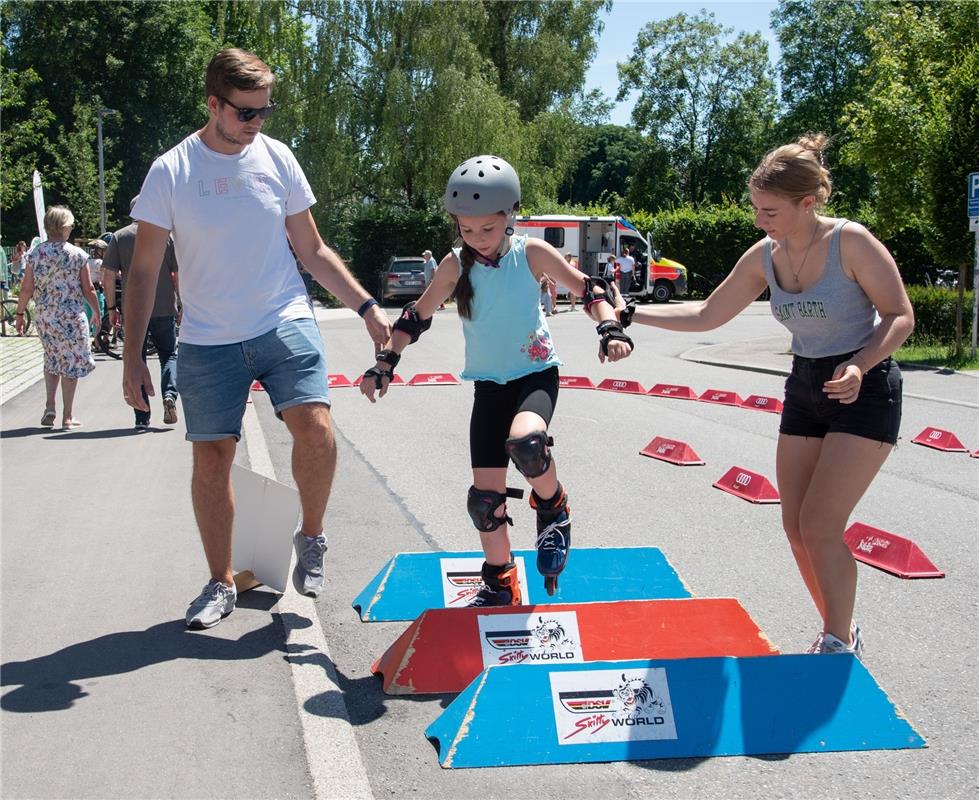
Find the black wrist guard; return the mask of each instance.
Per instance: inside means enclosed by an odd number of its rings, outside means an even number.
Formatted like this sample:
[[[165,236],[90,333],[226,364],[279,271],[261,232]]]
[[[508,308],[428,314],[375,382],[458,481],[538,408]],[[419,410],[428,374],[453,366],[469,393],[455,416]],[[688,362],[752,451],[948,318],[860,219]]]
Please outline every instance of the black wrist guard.
[[[604,355],[608,356],[608,345],[610,341],[622,341],[627,343],[634,348],[634,344],[630,337],[625,334],[623,330],[623,326],[618,322],[613,320],[607,320],[600,323],[596,329],[601,338],[601,347]]]
[[[381,350],[375,356],[376,360],[388,364],[391,368],[392,375],[394,370],[397,367],[401,359],[401,355],[394,351],[389,349]]]
[[[614,299],[608,284],[603,278],[589,277],[585,277],[585,292],[583,298],[584,309],[588,311],[592,305],[598,302],[607,302],[614,307]],[[596,293],[594,289],[602,289],[601,293]]]
[[[376,366],[374,366],[365,371],[362,381],[371,378],[375,381],[375,387],[379,392],[383,387],[383,381],[386,377],[389,381],[393,379],[394,373],[393,367],[391,370],[385,370],[381,369]]]
[[[402,314],[393,326],[393,330],[400,331],[411,337],[411,343],[415,343],[423,332],[427,331],[431,327],[432,321],[431,317],[426,320],[422,320],[416,310],[414,302],[409,302],[403,307]]]
[[[635,299],[630,298],[625,307],[621,310],[619,318],[623,329],[628,327],[632,322],[632,318],[636,308],[636,303]]]

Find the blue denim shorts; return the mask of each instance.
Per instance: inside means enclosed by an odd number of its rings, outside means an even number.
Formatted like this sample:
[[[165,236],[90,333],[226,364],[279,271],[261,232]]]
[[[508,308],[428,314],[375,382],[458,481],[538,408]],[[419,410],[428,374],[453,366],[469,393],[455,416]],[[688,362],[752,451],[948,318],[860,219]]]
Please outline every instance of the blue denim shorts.
[[[258,379],[267,392],[277,415],[281,420],[281,411],[297,405],[315,403],[329,405],[327,364],[321,336],[313,319],[299,319],[283,323],[268,333],[239,343],[212,346],[181,343],[178,349],[177,386],[182,404],[189,441],[213,441],[233,437],[238,441],[241,436],[241,424],[252,382]]]

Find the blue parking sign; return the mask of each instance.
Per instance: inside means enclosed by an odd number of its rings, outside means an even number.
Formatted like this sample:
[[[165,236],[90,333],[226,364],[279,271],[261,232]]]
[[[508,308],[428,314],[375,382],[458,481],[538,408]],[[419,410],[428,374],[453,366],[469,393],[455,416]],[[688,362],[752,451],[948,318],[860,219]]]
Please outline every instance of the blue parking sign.
[[[979,217],[979,172],[973,172],[968,177],[968,216],[971,218]]]

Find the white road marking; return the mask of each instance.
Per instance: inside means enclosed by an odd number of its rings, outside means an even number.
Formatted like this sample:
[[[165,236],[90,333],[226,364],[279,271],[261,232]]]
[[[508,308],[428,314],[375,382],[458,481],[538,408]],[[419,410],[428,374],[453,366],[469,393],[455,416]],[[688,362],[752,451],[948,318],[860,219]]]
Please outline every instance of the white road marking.
[[[373,795],[332,661],[313,600],[298,594],[290,586],[277,604],[277,613],[282,617],[288,615],[283,621],[287,632],[287,644],[299,657],[299,663],[290,660],[291,670],[307,761],[313,782],[315,800],[373,800]],[[275,480],[274,469],[254,404],[247,408],[242,423],[251,469]],[[305,628],[297,628],[286,621],[294,616],[310,620],[312,624]]]

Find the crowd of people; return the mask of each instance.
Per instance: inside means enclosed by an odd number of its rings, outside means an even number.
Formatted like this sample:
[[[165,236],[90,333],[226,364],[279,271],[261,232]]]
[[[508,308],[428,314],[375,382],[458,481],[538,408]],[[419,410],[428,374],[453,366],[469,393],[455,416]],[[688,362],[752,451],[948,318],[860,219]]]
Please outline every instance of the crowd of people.
[[[635,254],[610,255],[597,278],[582,273],[572,253],[561,253],[542,240],[513,234],[521,199],[520,178],[510,164],[496,155],[466,159],[448,178],[442,203],[458,235],[455,245],[439,262],[425,250],[425,291],[393,324],[320,236],[309,210],[316,198],[290,147],[261,133],[263,122],[275,112],[273,72],[254,54],[230,47],[213,56],[204,85],[209,121],[154,161],[131,208],[134,222],[98,246],[103,287],[123,276],[126,322],[122,392],[139,426],[147,424],[156,389],[146,361],[146,333],[151,332],[159,350],[164,421],[176,422],[177,386],[193,457],[191,497],[211,578],[185,613],[189,628],[210,628],[234,610],[237,596],[230,563],[234,504],[230,474],[250,386],[259,380],[293,440],[292,466],[303,518],[294,534],[296,590],[315,597],[323,590],[327,540],[322,524],[337,463],[324,347],[296,259],[308,274],[361,317],[377,360],[365,372],[359,388],[371,403],[385,396],[404,351],[431,327],[435,310],[454,299],[465,342],[464,379],[475,382],[469,446],[472,476],[465,503],[483,548],[482,582],[473,605],[518,605],[522,600],[512,553],[506,501],[523,493],[506,485],[510,463],[526,479],[537,518],[537,567],[552,593],[571,550],[569,489],[559,480],[549,430],[558,397],[560,360],[546,318],[554,313],[556,288],[565,287],[596,327],[603,362],[633,357],[630,323],[694,333],[723,325],[769,288],[773,315],[792,333],[793,369],[786,383],[776,456],[783,526],[799,572],[821,621],[810,653],[861,653],[863,633],[853,620],[857,568],[842,536],[847,519],[897,441],[901,412],[901,374],[891,356],[913,328],[913,314],[893,257],[863,226],[821,213],[833,187],[823,157],[826,137],[810,136],[767,153],[748,182],[756,226],[766,235],[744,253],[725,280],[705,301],[638,308],[625,304],[637,267]],[[77,426],[72,404],[77,381],[94,368],[83,304],[88,303],[96,328],[101,319],[87,254],[67,242],[73,223],[70,210],[53,206],[44,218],[49,240],[27,252],[19,311],[34,297],[43,349],[47,401],[41,425],[54,425],[56,387],[62,383],[62,425]],[[119,319],[115,292],[105,291],[109,321]],[[249,280],[239,279],[244,263],[250,266]],[[173,334],[180,319],[179,351]]]

